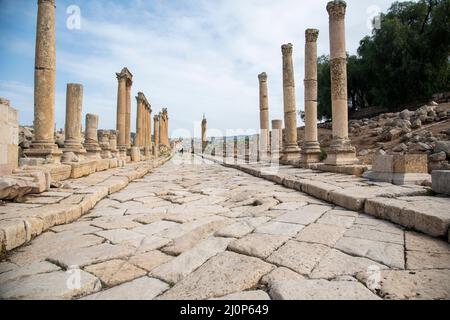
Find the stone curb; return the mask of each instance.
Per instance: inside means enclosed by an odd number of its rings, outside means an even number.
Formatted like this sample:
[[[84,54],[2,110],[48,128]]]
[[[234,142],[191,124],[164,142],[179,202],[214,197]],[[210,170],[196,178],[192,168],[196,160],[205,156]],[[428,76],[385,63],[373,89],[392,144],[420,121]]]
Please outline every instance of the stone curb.
[[[172,156],[164,158],[160,158],[152,160],[148,160],[143,163],[131,163],[125,167],[110,169],[118,172],[97,185],[83,189],[75,189],[71,195],[62,200],[58,203],[32,208],[26,208],[17,213],[18,218],[8,218],[0,221],[0,257],[8,252],[29,242],[37,236],[55,226],[70,223],[78,219],[82,216],[87,213],[102,199],[125,188],[129,183],[146,175],[152,170],[161,166],[170,160]]]
[[[350,210],[362,212],[375,217],[393,222],[409,229],[413,229],[435,237],[444,237],[450,242],[450,198],[446,197],[429,197],[427,188],[414,185],[399,186],[386,183],[382,186],[357,186],[344,188],[323,182],[277,173],[265,173],[260,169],[247,164],[225,163],[222,158],[216,158],[204,155],[204,158],[227,167],[242,171],[256,177],[262,178],[280,185],[306,193],[317,198]],[[426,201],[430,202],[429,206],[422,204]]]

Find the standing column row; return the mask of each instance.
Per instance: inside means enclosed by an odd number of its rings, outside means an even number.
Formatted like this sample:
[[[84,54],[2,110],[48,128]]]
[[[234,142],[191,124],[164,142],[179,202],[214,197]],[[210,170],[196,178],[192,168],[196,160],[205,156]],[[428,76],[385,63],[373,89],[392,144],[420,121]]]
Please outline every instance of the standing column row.
[[[268,154],[269,136],[269,110],[268,95],[267,74],[264,72],[258,75],[259,82],[260,106],[260,137],[259,150],[260,148],[259,156],[261,160],[266,159]]]
[[[152,150],[152,152],[154,156],[158,156],[159,155],[160,137],[160,114],[154,116],[154,144]]]
[[[163,146],[170,147],[168,135],[168,119],[169,121],[167,108],[163,108],[161,113],[160,114],[160,131],[160,145]]]
[[[150,104],[143,93],[139,92],[136,98],[137,102],[137,110],[136,127],[135,146],[141,148],[151,148],[151,112],[152,112]]]

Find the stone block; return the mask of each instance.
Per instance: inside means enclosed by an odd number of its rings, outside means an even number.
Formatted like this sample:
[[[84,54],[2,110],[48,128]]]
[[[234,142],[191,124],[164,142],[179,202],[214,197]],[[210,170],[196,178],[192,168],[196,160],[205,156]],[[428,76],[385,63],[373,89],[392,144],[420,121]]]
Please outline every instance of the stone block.
[[[405,155],[393,155],[393,173],[428,173],[428,162],[427,155],[423,154],[409,154]]]
[[[90,175],[91,174],[96,172],[97,160],[87,160],[77,163],[70,163],[71,169],[70,179],[74,179]]]
[[[104,159],[100,160],[97,160],[96,163],[96,171],[98,172],[108,170],[110,167],[110,159]]]
[[[46,176],[44,172],[24,172],[0,178],[0,199],[11,200],[32,193],[41,193],[45,191],[49,188],[48,178]]]
[[[433,191],[437,193],[442,194],[450,195],[450,170],[438,170],[432,172],[432,187]]]

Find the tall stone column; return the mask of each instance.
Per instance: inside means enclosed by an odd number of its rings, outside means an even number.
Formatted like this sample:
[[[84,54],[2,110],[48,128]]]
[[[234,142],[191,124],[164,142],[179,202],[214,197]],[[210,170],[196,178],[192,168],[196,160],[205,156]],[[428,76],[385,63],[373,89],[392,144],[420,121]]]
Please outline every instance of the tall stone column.
[[[332,112],[333,134],[333,140],[330,146],[325,163],[329,165],[345,165],[357,163],[356,152],[348,137],[348,104],[347,81],[347,60],[345,34],[345,23],[346,3],[341,0],[336,0],[328,3],[327,8],[329,15],[330,49]]]
[[[204,153],[206,149],[207,145],[207,121],[205,117],[205,115],[203,115],[203,117],[201,125],[201,129],[202,135],[201,134],[202,146],[202,153]]]
[[[50,157],[57,162],[60,162],[61,151],[55,143],[54,135],[55,115],[55,85],[56,77],[55,16],[56,0],[38,0],[37,26],[36,33],[34,89],[34,139],[30,148],[23,153],[28,157],[46,158]]]
[[[98,115],[90,114],[86,114],[86,120],[85,141],[84,146],[87,151],[88,156],[95,158],[100,158],[101,149],[98,142],[98,136],[97,132],[99,119]]]
[[[147,118],[147,142],[146,147],[147,147],[146,151],[149,155],[151,153],[152,147],[152,120],[151,122],[152,116],[152,110],[150,102],[148,105]]]
[[[321,154],[320,145],[318,141],[317,116],[317,96],[318,92],[317,75],[317,41],[319,33],[319,30],[315,29],[306,29],[305,34],[306,41],[305,48],[305,78],[304,82],[305,112],[305,139],[301,153],[301,163],[306,164],[320,162],[320,156]]]
[[[131,145],[131,84],[131,80],[127,82],[126,91],[126,105],[125,126],[125,133],[126,131],[125,139],[125,143],[128,149]]]
[[[282,158],[282,162],[287,163],[294,163],[300,161],[300,151],[297,142],[297,120],[295,88],[294,72],[292,55],[293,51],[293,47],[290,43],[282,46],[283,62],[283,86],[284,108],[285,127],[286,135],[286,143],[284,146]]]
[[[163,145],[167,147],[170,147],[168,135],[168,122],[169,118],[168,117],[168,113],[167,108],[163,108],[160,117],[160,145]]]
[[[145,114],[143,106],[143,102],[138,92],[138,96],[136,96],[137,106],[136,128],[135,141],[134,145],[137,147],[141,147],[142,146],[143,138],[142,136],[144,131],[145,125],[144,127]]]
[[[77,156],[84,155],[86,152],[82,144],[81,129],[82,131],[82,114],[83,92],[83,86],[80,84],[67,84],[66,99],[66,107],[65,130],[64,152],[74,152]]]
[[[131,106],[131,95],[129,98],[127,92],[131,92],[127,90],[131,85],[133,77],[131,73],[127,68],[123,68],[121,72],[116,74],[118,81],[118,87],[117,110],[117,128],[118,140],[117,138],[118,147],[122,154],[122,156],[126,156],[126,150],[128,149],[129,145],[130,138],[126,139],[127,133],[127,113],[128,103],[127,97],[130,101],[130,108]]]
[[[260,138],[260,150],[259,155],[261,160],[266,159],[268,154],[269,138],[269,133],[270,129],[269,124],[269,112],[268,95],[267,74],[264,72],[258,76],[259,82],[260,107],[260,131],[261,129]]]
[[[155,115],[154,118],[154,139],[153,154],[154,156],[158,156],[159,154],[159,147],[160,143],[159,139],[160,127],[160,117],[159,115]]]
[[[279,160],[280,156],[283,149],[283,121],[281,120],[275,119],[277,120],[272,120],[272,127],[271,142],[271,146],[272,160],[280,161]]]

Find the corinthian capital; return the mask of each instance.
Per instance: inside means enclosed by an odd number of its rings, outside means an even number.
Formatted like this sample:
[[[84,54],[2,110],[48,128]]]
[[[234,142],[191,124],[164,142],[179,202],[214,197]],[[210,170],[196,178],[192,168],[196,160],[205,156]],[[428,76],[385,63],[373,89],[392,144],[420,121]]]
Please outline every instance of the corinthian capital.
[[[315,29],[307,29],[305,32],[306,42],[317,42],[318,37],[319,35],[319,30]]]
[[[260,82],[264,82],[267,81],[267,74],[264,72],[260,74],[259,73],[258,78]]]
[[[38,0],[38,5],[47,3],[56,7],[56,0]]]
[[[282,51],[283,55],[292,55],[293,49],[293,45],[290,43],[282,45]]]
[[[329,14],[330,19],[335,20],[341,20],[345,18],[346,8],[346,2],[342,0],[333,0],[335,1],[330,1],[327,5],[327,10]]]

